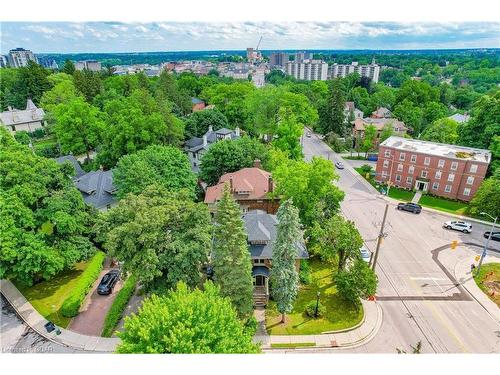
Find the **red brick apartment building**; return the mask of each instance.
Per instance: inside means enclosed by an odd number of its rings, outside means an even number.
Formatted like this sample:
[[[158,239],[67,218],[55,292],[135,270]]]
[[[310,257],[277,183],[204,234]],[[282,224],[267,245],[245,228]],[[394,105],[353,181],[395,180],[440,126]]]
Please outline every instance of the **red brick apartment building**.
[[[381,182],[391,181],[391,185],[407,189],[416,189],[437,196],[464,201],[468,201],[472,199],[484,178],[491,159],[491,153],[487,150],[424,141],[392,136],[380,144],[376,169],[376,181]]]

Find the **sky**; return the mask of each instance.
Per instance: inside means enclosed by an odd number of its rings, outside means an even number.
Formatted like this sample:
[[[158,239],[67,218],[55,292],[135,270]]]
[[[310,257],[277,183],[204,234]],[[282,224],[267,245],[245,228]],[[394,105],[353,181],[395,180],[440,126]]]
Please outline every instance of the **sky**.
[[[37,53],[122,52],[186,51],[209,50],[243,50],[249,47],[256,47],[260,37],[264,37],[259,48],[265,50],[298,49],[432,49],[465,48],[500,48],[500,22],[413,22],[409,23],[397,22],[160,22],[138,23],[106,22],[1,22],[0,50],[3,55],[13,48],[22,47]]]

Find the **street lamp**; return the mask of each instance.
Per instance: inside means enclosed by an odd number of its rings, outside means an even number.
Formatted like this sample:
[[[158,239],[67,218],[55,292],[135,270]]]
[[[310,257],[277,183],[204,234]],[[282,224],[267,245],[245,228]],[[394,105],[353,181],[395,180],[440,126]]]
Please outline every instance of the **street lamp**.
[[[315,311],[315,314],[314,315],[316,319],[318,317],[318,313],[319,301],[320,293],[318,290],[317,295],[317,299]]]
[[[485,215],[489,217],[494,220],[494,221],[492,225],[487,239],[485,243],[483,251],[481,255],[479,263],[477,269],[476,274],[480,274],[479,273],[484,257],[486,256],[487,248],[497,221],[498,217],[494,217],[491,215],[485,212],[481,212],[480,215]]]

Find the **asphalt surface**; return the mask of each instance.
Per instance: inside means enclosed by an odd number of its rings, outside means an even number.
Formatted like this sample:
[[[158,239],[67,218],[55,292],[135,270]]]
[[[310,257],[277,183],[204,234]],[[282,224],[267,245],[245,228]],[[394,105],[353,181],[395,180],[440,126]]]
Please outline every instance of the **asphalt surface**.
[[[460,260],[467,258],[474,262],[474,257],[482,251],[480,247],[471,245],[461,246],[452,251],[449,246],[452,240],[483,245],[482,233],[490,228],[473,222],[473,232],[468,234],[442,229],[442,223],[450,219],[450,215],[433,213],[424,209],[420,215],[396,210],[395,205],[390,202],[385,229],[386,236],[382,242],[376,271],[379,279],[377,298],[383,310],[383,322],[379,332],[371,342],[350,351],[360,353],[395,353],[397,348],[408,351],[421,340],[423,353],[500,353],[500,328],[495,319],[457,283],[454,277],[454,267]],[[374,252],[386,202],[380,194],[364,184],[353,169],[317,137],[303,137],[304,158],[309,159],[313,156],[320,156],[333,161],[343,161],[345,170],[336,170],[340,177],[335,183],[347,194],[341,205],[342,213],[349,219],[354,221],[370,250]],[[491,247],[500,251],[499,243],[491,243]],[[500,253],[490,252],[488,256],[499,257]]]

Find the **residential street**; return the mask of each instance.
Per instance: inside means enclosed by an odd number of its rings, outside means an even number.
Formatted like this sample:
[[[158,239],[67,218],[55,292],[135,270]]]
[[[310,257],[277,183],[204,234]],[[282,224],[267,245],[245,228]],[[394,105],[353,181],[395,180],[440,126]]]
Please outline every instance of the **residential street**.
[[[472,263],[476,255],[483,249],[472,245],[460,246],[455,250],[448,248],[452,240],[483,245],[482,233],[490,228],[474,222],[471,235],[442,229],[442,223],[451,217],[447,215],[435,213],[424,209],[420,215],[397,211],[393,202],[389,206],[385,231],[387,236],[382,243],[376,271],[379,279],[377,298],[383,310],[383,322],[379,333],[368,344],[349,351],[361,353],[396,353],[396,347],[411,352],[410,344],[415,346],[418,341],[422,341],[422,353],[500,353],[500,336],[499,315],[493,317],[460,285],[456,286],[454,270],[457,263],[466,257]],[[336,183],[347,194],[341,205],[342,212],[347,218],[355,222],[370,250],[374,252],[386,201],[382,196],[362,182],[345,160],[345,170],[336,170],[341,179]],[[317,137],[303,137],[304,154],[307,160],[316,155],[328,158],[336,162],[342,159]],[[486,259],[494,258],[498,261],[500,253],[491,253]],[[500,251],[499,243],[490,242],[490,246]]]

